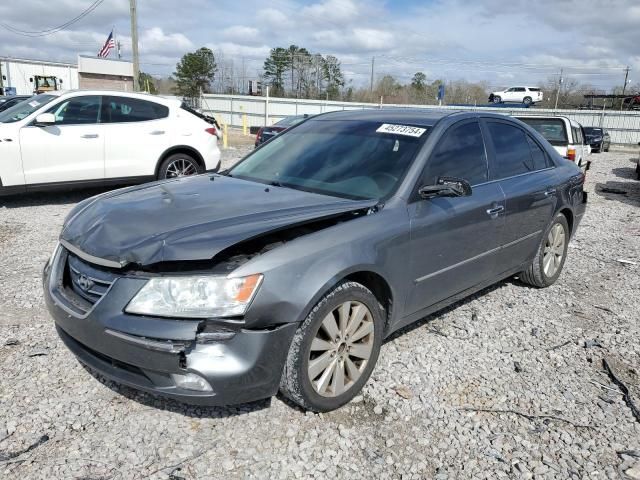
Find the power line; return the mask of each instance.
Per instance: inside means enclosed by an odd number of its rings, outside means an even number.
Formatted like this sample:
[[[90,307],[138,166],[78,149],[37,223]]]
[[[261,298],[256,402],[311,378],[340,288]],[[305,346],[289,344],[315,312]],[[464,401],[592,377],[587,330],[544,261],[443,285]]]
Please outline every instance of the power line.
[[[50,35],[58,32],[76,23],[94,11],[105,0],[95,0],[90,6],[78,15],[70,20],[56,27],[53,27],[45,30],[35,31],[31,31],[21,30],[4,23],[0,23],[0,26],[18,35],[29,37],[40,37]]]

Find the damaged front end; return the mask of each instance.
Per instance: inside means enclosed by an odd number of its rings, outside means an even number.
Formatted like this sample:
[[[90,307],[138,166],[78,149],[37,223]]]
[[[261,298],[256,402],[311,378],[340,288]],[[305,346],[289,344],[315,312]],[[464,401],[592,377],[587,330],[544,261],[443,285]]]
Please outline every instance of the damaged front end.
[[[228,223],[217,229],[215,238],[211,232],[215,226],[211,221],[205,230],[199,225],[196,242],[174,232],[163,237],[163,254],[142,255],[150,251],[146,246],[159,244],[157,235],[146,244],[142,240],[126,255],[114,254],[105,259],[86,252],[78,246],[78,225],[66,228],[59,246],[44,272],[45,299],[61,339],[83,364],[122,384],[189,403],[216,405],[245,402],[268,397],[277,393],[287,352],[297,326],[294,319],[285,318],[259,325],[247,324],[242,314],[193,316],[164,314],[131,309],[132,302],[153,279],[186,278],[199,275],[233,278],[232,272],[252,260],[298,239],[374,212],[377,205],[354,201],[349,209],[343,204],[314,209],[316,214],[298,211],[286,218],[282,216],[250,226]],[[186,259],[177,259],[175,244],[199,244],[197,252],[187,249]],[[203,235],[206,229],[211,242],[207,246]],[[224,235],[225,228],[234,230],[235,235]],[[167,243],[170,236],[176,243]],[[207,252],[215,254],[206,259]]]

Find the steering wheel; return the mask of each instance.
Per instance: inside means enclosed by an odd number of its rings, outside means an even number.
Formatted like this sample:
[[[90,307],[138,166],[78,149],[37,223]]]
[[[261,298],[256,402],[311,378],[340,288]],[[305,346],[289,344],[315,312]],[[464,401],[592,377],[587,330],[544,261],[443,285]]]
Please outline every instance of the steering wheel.
[[[388,192],[391,186],[396,183],[398,179],[393,175],[386,172],[377,172],[372,175],[372,178],[376,183],[382,192]]]

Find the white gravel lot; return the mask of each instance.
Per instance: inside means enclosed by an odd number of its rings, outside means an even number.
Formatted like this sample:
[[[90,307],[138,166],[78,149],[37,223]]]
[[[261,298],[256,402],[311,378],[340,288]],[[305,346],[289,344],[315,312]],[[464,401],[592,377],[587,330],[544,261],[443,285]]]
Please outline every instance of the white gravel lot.
[[[232,478],[490,478],[640,478],[640,421],[633,416],[618,387],[603,370],[602,358],[613,358],[634,393],[640,390],[640,182],[635,181],[630,153],[606,153],[593,155],[594,165],[588,176],[589,205],[559,282],[545,290],[532,289],[510,279],[400,332],[384,345],[378,365],[363,392],[352,404],[330,414],[303,413],[280,398],[227,408],[192,407],[146,395],[92,376],[60,342],[42,302],[40,271],[53,248],[64,217],[73,205],[96,191],[0,198],[0,478],[76,479],[139,478],[169,479]],[[243,153],[248,147],[225,152],[226,164]],[[626,194],[600,192],[602,186],[624,190]]]

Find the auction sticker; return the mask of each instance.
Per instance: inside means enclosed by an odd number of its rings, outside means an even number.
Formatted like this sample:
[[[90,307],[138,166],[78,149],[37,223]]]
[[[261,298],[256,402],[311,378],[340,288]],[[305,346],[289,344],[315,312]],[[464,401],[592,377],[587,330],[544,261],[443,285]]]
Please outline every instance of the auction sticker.
[[[401,135],[409,136],[414,137],[420,137],[426,130],[425,128],[421,128],[412,126],[392,124],[382,124],[375,132],[381,133],[385,133]]]

